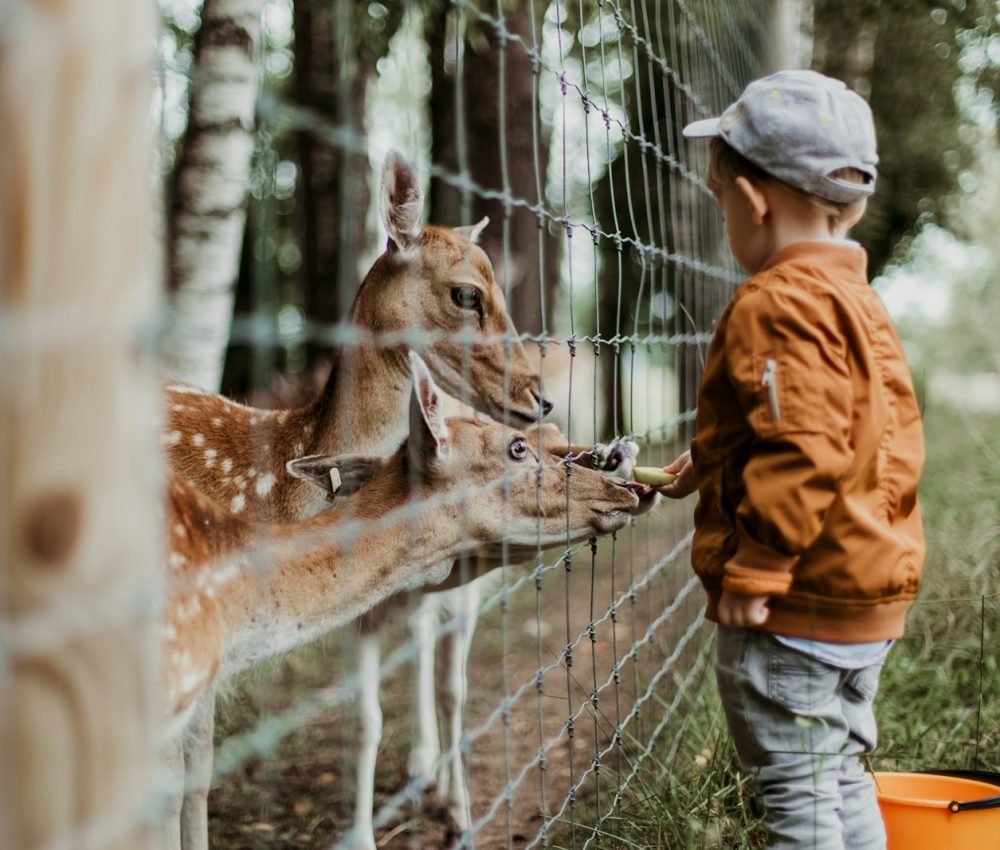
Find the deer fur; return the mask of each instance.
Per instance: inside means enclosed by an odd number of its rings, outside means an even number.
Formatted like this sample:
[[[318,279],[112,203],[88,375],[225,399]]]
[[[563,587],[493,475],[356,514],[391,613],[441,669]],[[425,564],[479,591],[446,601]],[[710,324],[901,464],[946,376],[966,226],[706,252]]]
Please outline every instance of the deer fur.
[[[586,469],[567,475],[558,457],[531,448],[525,435],[496,423],[442,417],[440,393],[420,358],[412,354],[413,387],[409,409],[410,434],[402,446],[379,466],[369,462],[355,466],[372,474],[350,499],[340,500],[318,515],[291,523],[261,524],[222,508],[174,473],[169,478],[166,510],[168,590],[163,629],[169,717],[201,734],[210,716],[214,682],[244,668],[291,649],[356,618],[396,593],[445,580],[459,554],[506,538],[527,546],[539,530],[546,541],[585,538],[621,528],[639,501],[627,486]],[[166,847],[174,848],[208,835],[203,825],[182,822],[183,799],[176,795],[167,825]],[[291,461],[290,467],[306,480],[329,481],[329,471],[352,461],[337,456]],[[183,733],[173,743],[170,763],[181,775],[188,754]],[[211,756],[198,767],[211,775]]]

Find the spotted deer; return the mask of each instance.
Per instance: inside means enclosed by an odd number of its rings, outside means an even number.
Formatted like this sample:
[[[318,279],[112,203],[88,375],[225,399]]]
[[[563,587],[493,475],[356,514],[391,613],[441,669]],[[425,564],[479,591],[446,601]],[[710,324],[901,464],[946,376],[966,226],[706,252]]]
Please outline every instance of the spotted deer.
[[[412,381],[406,360],[407,345],[422,344],[420,351],[443,390],[492,418],[524,426],[539,421],[552,407],[540,392],[539,377],[516,334],[487,256],[475,243],[488,220],[464,229],[420,225],[423,200],[414,172],[400,154],[391,152],[383,168],[379,198],[382,221],[388,236],[387,247],[362,282],[352,307],[350,326],[358,340],[336,355],[329,378],[319,396],[307,407],[283,410],[254,409],[191,386],[173,385],[167,389],[167,422],[163,438],[171,468],[232,513],[259,521],[286,522],[310,516],[326,508],[329,495],[302,477],[286,473],[285,462],[298,456],[348,453],[390,454],[406,434],[408,397]],[[381,736],[377,676],[362,676],[361,746],[355,814],[359,847],[374,847],[371,805],[375,756]],[[426,645],[418,655],[422,736],[411,764],[427,778],[436,756],[428,717],[434,714],[434,675]],[[213,716],[210,711],[189,728],[188,760],[203,764],[201,752],[211,747]],[[378,670],[380,654],[377,635],[367,629],[358,646],[361,671]],[[446,806],[459,826],[465,826],[464,781],[451,781]],[[203,822],[208,775],[199,789],[191,791],[185,804],[185,821]],[[459,680],[446,674],[441,680],[451,729],[465,697],[451,693]],[[433,641],[426,616],[417,630],[421,641]],[[547,429],[552,446],[561,440]]]
[[[168,386],[163,440],[171,468],[199,491],[237,516],[259,521],[288,522],[312,516],[328,506],[328,495],[309,481],[285,471],[287,460],[308,455],[336,455],[348,452],[387,455],[394,451],[407,432],[407,408],[412,379],[407,360],[407,344],[424,342],[421,352],[443,389],[490,416],[525,425],[541,418],[551,407],[539,390],[539,379],[513,327],[487,255],[474,243],[487,221],[466,229],[421,226],[423,198],[414,171],[398,152],[390,152],[383,167],[379,196],[380,215],[388,237],[385,252],[377,259],[360,286],[351,311],[349,328],[359,338],[336,355],[329,378],[314,402],[302,408],[281,410],[254,409],[186,384]],[[184,822],[193,824],[186,846],[194,850],[206,846],[198,825],[205,821],[205,801],[210,776],[202,767],[210,760],[214,713],[203,702],[195,721],[187,727],[185,757],[199,781],[185,797]],[[370,741],[378,735],[366,726],[361,738]]]
[[[540,534],[543,544],[607,534],[623,526],[639,501],[626,483],[585,468],[567,475],[561,458],[533,447],[525,433],[493,422],[443,417],[440,392],[419,356],[412,355],[412,390],[408,407],[409,435],[390,457],[314,456],[289,461],[289,471],[322,492],[336,491],[330,470],[355,494],[310,518],[288,523],[259,523],[216,504],[181,477],[171,472],[166,510],[168,593],[163,625],[169,715],[176,731],[169,762],[176,772],[173,788],[199,789],[204,777],[183,777],[184,770],[211,774],[211,748],[192,765],[185,732],[198,731],[213,710],[213,683],[240,670],[298,646],[361,615],[395,594],[445,580],[460,553],[503,540],[532,547]],[[166,823],[165,847],[207,845],[207,821],[195,822],[182,809],[181,795],[175,795]]]

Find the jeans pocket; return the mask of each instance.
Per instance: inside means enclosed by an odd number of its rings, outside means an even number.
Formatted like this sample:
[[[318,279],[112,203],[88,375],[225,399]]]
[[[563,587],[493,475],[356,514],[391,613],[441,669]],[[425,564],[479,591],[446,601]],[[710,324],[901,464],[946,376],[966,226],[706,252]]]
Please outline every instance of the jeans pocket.
[[[768,695],[770,699],[792,711],[811,711],[834,699],[840,681],[841,671],[807,655],[773,640],[768,663]]]
[[[876,664],[849,672],[845,685],[845,690],[856,699],[870,704],[877,694],[882,665]]]

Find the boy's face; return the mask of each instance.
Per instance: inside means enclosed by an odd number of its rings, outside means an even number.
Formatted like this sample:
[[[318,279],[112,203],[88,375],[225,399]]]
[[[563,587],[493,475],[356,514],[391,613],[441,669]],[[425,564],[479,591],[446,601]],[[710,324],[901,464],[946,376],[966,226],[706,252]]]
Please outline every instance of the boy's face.
[[[715,190],[715,196],[724,217],[729,244],[733,254],[742,268],[750,275],[756,274],[763,266],[770,256],[772,248],[766,228],[761,226],[761,222],[755,221],[753,207],[748,196],[738,183],[727,181]]]

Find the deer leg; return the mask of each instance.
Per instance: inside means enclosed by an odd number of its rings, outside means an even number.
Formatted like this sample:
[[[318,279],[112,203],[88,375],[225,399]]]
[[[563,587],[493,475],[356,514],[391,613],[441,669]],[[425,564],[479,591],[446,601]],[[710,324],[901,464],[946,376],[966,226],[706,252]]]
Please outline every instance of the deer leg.
[[[409,766],[409,776],[426,781],[426,786],[432,785],[434,778],[434,766],[440,754],[440,746],[435,697],[435,668],[436,628],[440,620],[435,599],[438,594],[425,594],[411,617],[410,624],[414,640],[418,648],[416,674],[417,720],[417,739],[410,753]]]
[[[182,738],[179,736],[166,747],[162,760],[164,768],[164,784],[166,791],[164,808],[159,825],[156,847],[160,850],[181,850],[181,831],[180,827],[183,801],[184,775],[185,774],[183,744]]]
[[[467,664],[478,613],[479,594],[476,582],[471,582],[450,593],[457,595],[456,610],[457,628],[442,637],[442,664],[438,679],[439,701],[443,715],[443,744],[445,758],[438,775],[438,791],[450,817],[462,832],[471,825],[471,807],[462,758],[461,743],[465,706],[468,691]]]
[[[380,645],[377,633],[361,635],[358,640],[359,703],[361,726],[361,746],[357,764],[355,813],[352,846],[358,850],[372,850],[376,848],[373,823],[375,767],[382,731],[382,713],[379,700]]]
[[[183,736],[183,750],[185,779],[182,810],[180,819],[181,845],[185,850],[208,850],[207,799],[211,783],[214,752],[214,729],[215,689],[211,686],[200,697]]]

